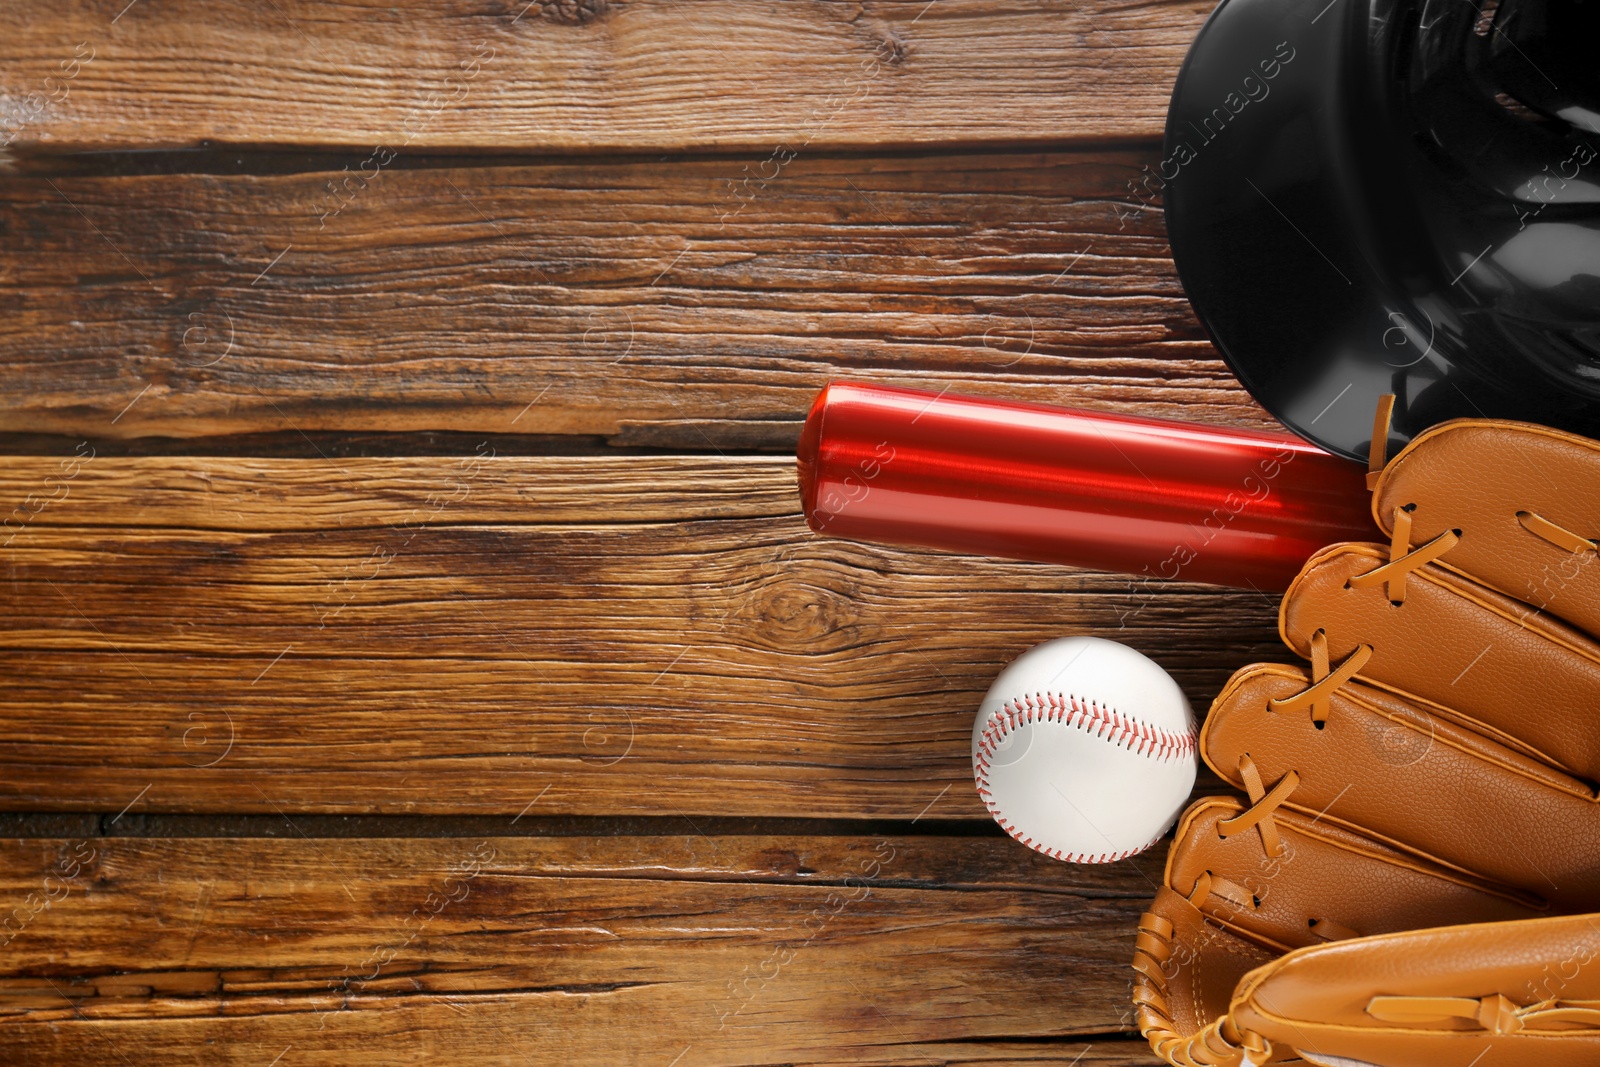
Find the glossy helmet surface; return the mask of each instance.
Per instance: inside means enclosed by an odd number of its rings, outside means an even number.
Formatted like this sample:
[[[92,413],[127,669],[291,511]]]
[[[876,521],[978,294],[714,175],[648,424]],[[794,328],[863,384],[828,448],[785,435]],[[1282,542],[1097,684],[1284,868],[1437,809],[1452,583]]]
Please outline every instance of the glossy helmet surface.
[[[1330,451],[1364,460],[1378,396],[1397,394],[1390,450],[1429,426],[1457,416],[1525,419],[1600,438],[1600,0],[1363,0],[1224,0],[1200,32],[1181,71],[1170,107],[1162,162],[1146,172],[1135,196],[1162,196],[1177,270],[1200,319],[1247,390],[1287,426]]]

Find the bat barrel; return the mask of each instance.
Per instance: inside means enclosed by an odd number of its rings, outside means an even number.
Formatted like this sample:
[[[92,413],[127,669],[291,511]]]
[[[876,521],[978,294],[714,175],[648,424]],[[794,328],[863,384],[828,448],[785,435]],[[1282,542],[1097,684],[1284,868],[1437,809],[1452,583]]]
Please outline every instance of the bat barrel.
[[[797,454],[801,495],[808,525],[819,533],[855,540],[910,545],[1265,590],[1284,590],[1312,551],[1332,542],[1375,538],[1362,467],[1289,435],[1066,409],[837,381],[820,392],[805,424]]]

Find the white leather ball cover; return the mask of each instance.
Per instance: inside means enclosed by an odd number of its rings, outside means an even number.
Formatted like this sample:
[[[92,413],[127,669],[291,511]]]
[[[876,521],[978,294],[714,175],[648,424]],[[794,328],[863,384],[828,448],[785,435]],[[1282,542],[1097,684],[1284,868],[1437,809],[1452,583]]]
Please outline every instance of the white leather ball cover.
[[[1084,863],[1116,861],[1151,847],[1174,822],[1190,796],[1196,777],[1196,723],[1185,695],[1163,669],[1139,652],[1110,640],[1081,636],[1048,641],[1025,652],[1000,673],[980,707],[972,735],[973,766],[979,794],[1002,828],[1025,845],[1058,859]]]

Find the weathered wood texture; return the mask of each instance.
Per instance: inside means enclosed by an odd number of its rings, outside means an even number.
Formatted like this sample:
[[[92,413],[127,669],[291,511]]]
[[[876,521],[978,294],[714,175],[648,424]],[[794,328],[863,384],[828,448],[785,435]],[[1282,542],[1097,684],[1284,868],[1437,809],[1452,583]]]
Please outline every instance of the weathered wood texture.
[[[1186,48],[1211,6],[1204,0],[1042,2],[1020,5],[994,0],[486,0],[451,0],[421,8],[372,0],[331,6],[304,0],[200,0],[127,4],[69,0],[44,7],[12,4],[0,20],[0,81],[11,107],[5,132],[19,144],[68,149],[216,144],[389,146],[458,150],[509,148],[545,151],[731,149],[768,151],[778,142],[876,148],[934,143],[1029,144],[1075,139],[1160,137],[1171,85]]]
[[[186,175],[11,180],[0,184],[0,280],[9,300],[0,333],[0,430],[111,436],[188,436],[259,431],[444,430],[611,435],[614,442],[699,450],[790,446],[816,389],[838,376],[1170,417],[1275,426],[1229,374],[1193,317],[1173,269],[1160,213],[1129,189],[1155,151],[839,159],[802,153],[783,167],[700,162],[392,170],[332,195],[327,173],[259,177]],[[770,182],[734,184],[776,170]]]
[[[1114,1039],[1098,1052],[1069,1037],[1128,1030],[1133,927],[1161,869],[1153,858],[1094,868],[1054,863],[1001,838],[688,838],[341,841],[105,838],[0,842],[0,902],[13,909],[0,968],[0,1048],[8,1063],[268,1064],[276,1055],[293,1064],[444,1062],[688,1065],[807,1063],[1150,1063],[1148,1049]]]
[[[791,463],[777,459],[487,458],[460,460],[14,459],[0,469],[0,500],[34,509],[11,513],[0,598],[0,802],[14,809],[171,811],[606,814],[987,818],[970,784],[971,715],[1001,665],[1031,644],[1070,632],[1098,633],[1130,643],[1172,670],[1201,710],[1235,666],[1278,654],[1272,599],[1195,585],[1146,586],[1122,576],[836,541],[809,534],[797,514]]]
[[[427,5],[295,0],[70,0],[0,11],[0,139],[23,159],[0,183],[0,436],[62,452],[0,463],[0,811],[48,813],[0,848],[0,1063],[165,1064],[943,1065],[1109,1067],[1155,1062],[1131,1031],[1128,964],[1136,919],[1160,879],[1161,850],[1105,868],[1059,865],[995,835],[970,783],[972,711],[1003,662],[1035,642],[1074,631],[1126,640],[1172,670],[1199,709],[1239,663],[1278,655],[1272,600],[1257,594],[814,538],[804,529],[786,459],[642,456],[510,458],[477,441],[513,435],[704,453],[789,448],[815,389],[836,376],[1240,425],[1272,425],[1226,372],[1187,308],[1142,167],[1155,161],[1172,76],[1212,0],[447,0]],[[443,433],[459,456],[330,459],[338,435]],[[346,812],[454,828],[455,837],[324,837]],[[812,836],[806,818],[909,820],[929,837]],[[84,438],[162,452],[151,435],[195,441],[218,457],[97,455]],[[73,838],[69,811],[122,837]],[[303,459],[248,458],[293,436]],[[744,817],[769,837],[705,836]]]

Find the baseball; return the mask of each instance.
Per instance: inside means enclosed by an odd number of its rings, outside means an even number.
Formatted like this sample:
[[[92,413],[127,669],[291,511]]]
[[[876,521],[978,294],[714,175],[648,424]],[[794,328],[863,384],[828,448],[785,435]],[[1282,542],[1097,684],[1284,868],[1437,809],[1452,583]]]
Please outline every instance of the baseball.
[[[1000,673],[980,707],[972,735],[972,759],[978,792],[995,819],[1010,835],[1036,851],[1068,862],[1097,863],[1123,859],[1151,847],[1172,825],[1190,796],[1196,777],[1196,724],[1188,701],[1170,675],[1144,655],[1119,643],[1094,637],[1070,637],[1040,644],[1026,651]]]

